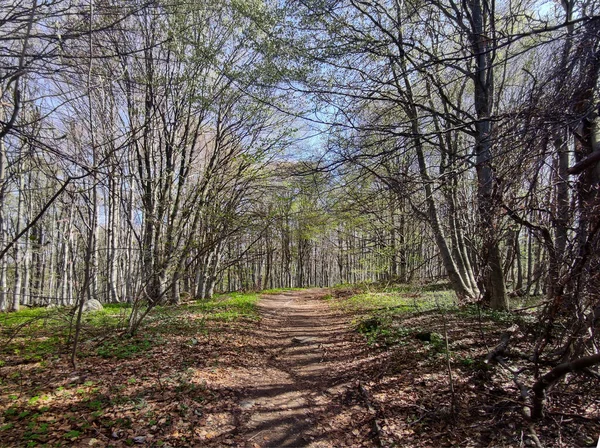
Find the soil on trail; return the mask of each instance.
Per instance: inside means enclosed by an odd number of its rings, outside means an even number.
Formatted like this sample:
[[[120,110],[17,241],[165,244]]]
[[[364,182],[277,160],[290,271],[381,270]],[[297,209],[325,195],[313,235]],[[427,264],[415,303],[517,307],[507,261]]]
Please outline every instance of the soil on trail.
[[[264,296],[259,303],[261,323],[255,330],[255,338],[264,354],[264,364],[254,368],[241,368],[230,370],[228,382],[246,384],[239,396],[240,417],[237,422],[237,442],[244,441],[247,446],[274,447],[314,447],[337,446],[348,437],[354,445],[371,446],[368,404],[356,405],[353,413],[341,412],[349,391],[358,388],[355,378],[357,363],[366,362],[360,355],[365,347],[351,330],[347,316],[332,309],[322,298],[326,290],[311,289]],[[361,422],[365,424],[364,431],[360,431]]]
[[[596,446],[600,425],[600,385],[576,375],[553,391],[547,405],[548,417],[534,425],[522,415],[523,404],[509,374],[483,361],[510,323],[463,313],[442,314],[432,309],[395,315],[391,326],[379,328],[375,334],[355,331],[354,319],[364,323],[373,320],[369,313],[344,306],[352,291],[312,289],[263,296],[258,305],[261,319],[257,320],[254,312],[243,317],[225,313],[207,320],[202,306],[196,304],[164,310],[145,326],[142,334],[132,339],[114,338],[111,350],[127,347],[131,350],[124,357],[98,350],[103,342],[91,340],[74,373],[65,355],[43,361],[25,359],[17,353],[8,353],[0,366],[0,446],[153,447],[353,447],[512,446],[540,446],[530,435],[534,427],[542,446]],[[524,352],[517,338],[512,363],[520,365],[517,349]],[[426,343],[418,337],[428,332],[439,337]],[[439,341],[446,328],[449,350]],[[452,384],[448,372],[448,361],[452,368]],[[323,297],[332,292],[332,301]]]
[[[93,344],[79,360],[77,371],[73,371],[65,355],[46,362],[25,362],[14,353],[0,367],[0,446],[87,446],[208,447],[368,447],[377,445],[373,425],[377,413],[361,395],[361,375],[366,379],[376,357],[358,334],[352,330],[351,317],[332,307],[323,297],[329,292],[320,288],[263,296],[259,303],[260,319],[239,317],[205,321],[201,307],[173,308],[185,314],[169,319],[168,310],[144,327],[144,334],[127,341],[114,340],[120,344],[145,344],[146,349],[121,358],[99,353]]]
[[[353,386],[350,366],[355,361],[362,344],[356,343],[345,316],[335,312],[320,298],[325,292],[313,289],[266,296],[259,303],[262,320],[259,330],[259,340],[263,340],[267,365],[260,371],[248,379],[248,384],[240,404],[243,411],[243,426],[238,429],[247,436],[247,441],[253,441],[262,446],[326,446],[336,438],[328,425],[336,410],[337,398]],[[351,423],[345,428],[352,431]]]

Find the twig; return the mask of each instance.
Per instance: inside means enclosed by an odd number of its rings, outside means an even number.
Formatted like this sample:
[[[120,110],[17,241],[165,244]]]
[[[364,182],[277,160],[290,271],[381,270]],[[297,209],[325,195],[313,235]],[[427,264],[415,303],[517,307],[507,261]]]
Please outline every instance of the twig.
[[[369,396],[368,392],[362,383],[359,380],[358,387],[360,392],[367,406],[369,413],[373,415],[373,429],[375,433],[376,437],[376,441],[377,445],[381,447],[383,446],[382,439],[382,430],[377,418],[378,413],[373,405]]]
[[[579,419],[592,422],[598,422],[598,418],[588,417],[583,416],[578,414],[550,411],[545,412],[549,415],[553,415],[557,416],[566,417],[574,419]]]
[[[253,436],[248,439],[248,441],[250,441],[266,431],[266,429],[264,430],[262,430],[257,433]]]
[[[529,388],[522,383],[520,381],[518,377],[525,369],[521,369],[517,370],[512,369],[500,355],[495,358],[499,365],[500,365],[507,370],[512,374],[512,379],[515,384],[520,391],[522,408],[522,413],[528,420],[531,416],[531,411],[529,405],[527,404],[529,399]]]
[[[529,400],[529,393],[530,389],[519,380],[519,376],[525,369],[524,368],[516,370],[509,366],[503,358],[502,356],[508,347],[508,345],[513,334],[516,330],[517,326],[513,324],[501,337],[501,341],[486,357],[485,363],[495,360],[498,364],[511,373],[513,381],[519,390],[521,399],[522,413],[527,419],[531,418],[531,410],[528,404]],[[539,444],[539,440],[537,440],[536,444]],[[535,436],[535,431],[533,433]]]
[[[537,308],[541,306],[543,306],[549,303],[549,301],[543,301],[539,303],[525,307],[512,310],[512,312],[518,312],[525,311],[530,309]]]
[[[450,360],[450,353],[448,337],[446,319],[446,315],[442,312],[443,323],[443,327],[445,346],[445,354],[446,366],[448,374],[449,383],[451,398],[451,411],[452,421],[455,422],[457,414],[456,398],[454,386],[453,375]]]
[[[377,380],[381,378],[386,374],[389,367],[391,363],[391,354],[389,350],[387,352],[387,356],[380,370],[373,378],[373,379]]]
[[[489,350],[489,347],[487,343],[486,333],[483,330],[483,326],[481,309],[481,305],[480,301],[477,302],[478,320],[478,328],[480,333],[481,339],[483,342],[487,350]]]
[[[529,425],[528,428],[529,434],[531,439],[534,443],[537,448],[544,448],[540,441],[534,428],[533,429],[533,425]]]
[[[47,315],[44,315],[40,316],[36,316],[31,319],[24,322],[18,325],[13,332],[9,337],[7,341],[3,343],[0,347],[5,347],[9,345],[12,341],[19,333],[22,329],[29,325],[38,320],[43,319],[48,317]]]
[[[583,373],[594,378],[598,380],[600,380],[600,374],[597,372],[596,372],[590,368],[586,368],[582,370]]]
[[[532,388],[534,393],[533,404],[533,412],[532,417],[534,420],[542,418],[546,399],[546,390],[560,380],[567,374],[573,372],[577,372],[600,363],[600,354],[596,354],[591,356],[582,357],[569,362],[565,362],[555,367],[550,371],[538,379]]]

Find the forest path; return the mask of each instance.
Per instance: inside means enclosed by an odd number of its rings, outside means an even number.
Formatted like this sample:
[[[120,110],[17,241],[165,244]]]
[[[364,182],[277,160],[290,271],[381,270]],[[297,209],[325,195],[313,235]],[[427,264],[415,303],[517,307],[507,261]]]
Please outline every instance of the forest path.
[[[335,311],[322,299],[328,290],[311,289],[264,296],[258,304],[262,318],[256,339],[262,342],[267,361],[261,370],[247,379],[246,387],[239,403],[242,413],[238,422],[238,430],[248,446],[258,447],[326,447],[335,445],[350,435],[354,427],[352,413],[344,413],[344,398],[350,389],[355,389],[356,361],[365,348],[351,331],[347,316]]]

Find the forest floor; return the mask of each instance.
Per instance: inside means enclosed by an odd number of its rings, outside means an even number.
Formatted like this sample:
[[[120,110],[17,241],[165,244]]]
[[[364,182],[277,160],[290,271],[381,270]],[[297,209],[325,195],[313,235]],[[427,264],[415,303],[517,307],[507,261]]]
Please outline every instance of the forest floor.
[[[444,293],[427,305],[418,294],[406,293],[401,306],[391,293],[356,295],[353,291],[313,289],[266,294],[251,308],[244,302],[210,315],[206,307],[184,306],[157,317],[143,329],[144,335],[130,340],[94,336],[86,342],[76,371],[71,370],[64,354],[43,359],[25,356],[25,347],[4,351],[0,371],[0,446],[208,446],[273,447],[480,446],[594,446],[600,433],[598,383],[586,383],[575,377],[553,394],[548,406],[548,418],[533,427],[521,414],[522,405],[509,375],[483,361],[504,330],[515,323],[506,316],[457,311],[443,307]],[[532,428],[540,441],[531,438]]]

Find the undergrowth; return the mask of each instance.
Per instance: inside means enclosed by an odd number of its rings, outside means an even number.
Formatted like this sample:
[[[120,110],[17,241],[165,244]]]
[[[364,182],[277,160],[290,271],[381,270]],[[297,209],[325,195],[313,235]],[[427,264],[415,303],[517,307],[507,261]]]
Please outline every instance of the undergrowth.
[[[459,305],[455,294],[448,283],[437,283],[429,285],[379,285],[367,284],[354,287],[349,294],[346,287],[339,287],[326,297],[334,306],[355,315],[355,327],[358,332],[364,335],[368,343],[382,346],[403,345],[420,333],[434,335],[432,339],[425,341],[433,346],[440,346],[441,342],[435,336],[438,332],[428,333],[427,319],[419,319],[416,327],[414,318],[429,316],[431,323],[442,316],[445,320],[453,316],[481,321],[481,325],[494,324],[532,324],[532,315],[497,311],[486,309],[475,304]],[[536,298],[528,298],[528,304],[536,303]],[[522,299],[512,304],[518,306],[523,304]]]
[[[103,430],[111,434],[120,434],[138,424],[146,424],[150,429],[162,423],[169,427],[168,416],[150,415],[154,412],[149,403],[151,398],[164,395],[171,400],[182,400],[179,411],[183,414],[191,402],[196,413],[200,412],[205,401],[214,398],[193,375],[194,370],[184,366],[196,366],[202,363],[204,357],[194,355],[208,351],[202,344],[219,340],[231,322],[258,319],[257,305],[259,293],[233,293],[217,295],[212,299],[176,305],[158,306],[152,309],[135,336],[127,336],[127,325],[131,310],[130,304],[105,304],[103,310],[83,314],[77,366],[96,365],[109,370],[110,380],[100,381],[85,368],[74,372],[68,365],[71,331],[74,314],[73,307],[41,308],[28,308],[21,311],[0,315],[0,440],[12,440],[8,446],[87,446],[92,425],[96,433]],[[53,378],[48,382],[34,382],[30,379],[36,375],[40,378]],[[139,444],[131,437],[123,441],[124,446]],[[70,403],[62,410],[57,403]],[[146,421],[130,418],[134,414]],[[148,375],[158,364],[161,368]],[[219,362],[217,357],[210,362]],[[170,359],[161,364],[164,358]]]
[[[258,293],[232,293],[217,295],[211,300],[194,302],[181,305],[156,306],[150,313],[139,332],[139,337],[130,338],[125,336],[131,305],[126,303],[105,304],[103,310],[84,313],[82,319],[80,355],[122,359],[141,356],[160,343],[162,335],[193,335],[207,332],[207,323],[212,322],[233,321],[239,319],[258,319],[256,304],[259,299]],[[51,360],[68,351],[68,342],[72,336],[72,327],[74,320],[74,307],[69,307],[48,308],[27,308],[17,312],[0,313],[0,358],[11,358],[13,363],[27,363]],[[0,367],[5,364],[6,360],[0,360]]]

